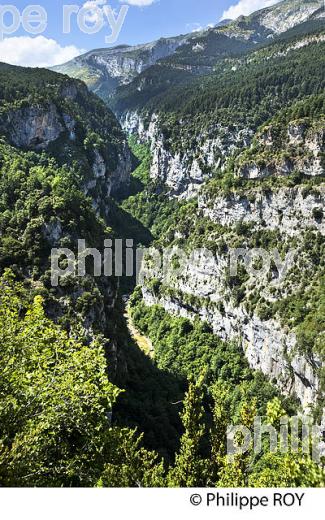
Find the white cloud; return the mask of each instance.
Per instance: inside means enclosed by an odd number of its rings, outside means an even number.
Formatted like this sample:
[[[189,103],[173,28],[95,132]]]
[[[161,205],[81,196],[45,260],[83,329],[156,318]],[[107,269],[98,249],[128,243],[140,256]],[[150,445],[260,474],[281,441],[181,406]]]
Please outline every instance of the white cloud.
[[[144,6],[148,6],[154,3],[156,1],[154,0],[120,0],[121,3],[128,4],[132,6],[137,6],[141,7]]]
[[[103,20],[102,15],[103,11],[102,7],[107,4],[107,0],[88,0],[83,4],[82,8],[90,10],[89,11],[85,17],[85,21],[90,24],[100,23]]]
[[[73,45],[63,47],[56,41],[40,35],[34,38],[25,36],[7,38],[0,42],[0,61],[15,65],[30,67],[47,67],[61,64],[68,61],[86,51],[79,49]]]
[[[87,0],[83,5],[84,8],[94,9],[92,8],[96,7],[100,7],[106,4],[107,4],[107,0]]]
[[[228,9],[223,12],[222,19],[235,19],[242,15],[248,15],[265,7],[271,6],[279,2],[281,0],[239,0],[238,4],[231,5]]]

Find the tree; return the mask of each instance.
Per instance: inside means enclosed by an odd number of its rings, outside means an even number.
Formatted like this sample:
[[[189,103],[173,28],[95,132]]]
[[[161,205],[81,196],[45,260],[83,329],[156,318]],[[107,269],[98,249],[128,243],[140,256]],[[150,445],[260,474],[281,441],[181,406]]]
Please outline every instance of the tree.
[[[290,434],[288,434],[286,453],[281,452],[282,442],[278,438],[278,449],[274,454],[269,451],[267,443],[264,443],[263,455],[253,468],[252,474],[249,476],[248,485],[256,487],[322,487],[325,483],[325,474],[322,466],[312,459],[312,436],[303,442],[309,447],[309,453],[307,453],[301,439],[297,439],[297,449],[293,449]],[[268,403],[267,409],[266,424],[271,425],[279,431],[281,418],[287,416],[278,398],[275,398]],[[288,433],[290,432],[290,428],[288,428]],[[289,419],[288,425],[290,425]]]
[[[170,471],[168,477],[168,485],[171,487],[195,487],[204,485],[206,478],[206,461],[202,458],[200,449],[202,440],[205,432],[205,427],[203,423],[204,411],[202,404],[203,396],[203,382],[204,378],[202,375],[195,383],[192,378],[189,383],[188,391],[185,397],[183,411],[181,415],[182,422],[185,430],[181,438],[180,444],[181,444],[179,452],[176,456],[174,467]]]
[[[231,391],[230,386],[223,382],[216,382],[211,389],[211,394],[214,402],[213,411],[213,425],[210,431],[211,453],[211,467],[210,471],[211,485],[215,485],[219,480],[221,471],[224,469],[226,463],[227,447],[227,431],[229,419],[229,415],[226,405],[226,401]]]
[[[94,486],[100,479],[101,485],[162,485],[163,466],[157,462],[157,455],[140,448],[141,437],[137,439],[135,432],[111,426],[112,407],[121,390],[108,381],[105,351],[98,341],[89,344],[77,338],[74,331],[70,335],[46,317],[41,296],[36,296],[30,304],[30,295],[22,284],[14,282],[12,273],[8,270],[0,280],[0,368],[2,376],[0,382],[0,486]]]
[[[159,461],[156,453],[148,451],[141,446],[142,436],[137,436],[136,431],[115,429],[115,442],[113,442],[113,450],[108,446],[109,453],[106,454],[105,459],[110,461],[105,466],[104,470],[98,482],[99,487],[165,487],[165,471],[163,461]]]
[[[251,442],[245,451],[237,453],[233,455],[227,455],[225,463],[220,473],[220,478],[217,484],[220,487],[247,487],[248,476],[250,468],[250,463],[253,456],[253,446]],[[251,401],[246,400],[241,404],[240,415],[240,425],[251,431],[254,423],[254,420],[257,415],[256,399],[255,398]],[[242,434],[240,432],[235,438],[240,448],[242,441]]]

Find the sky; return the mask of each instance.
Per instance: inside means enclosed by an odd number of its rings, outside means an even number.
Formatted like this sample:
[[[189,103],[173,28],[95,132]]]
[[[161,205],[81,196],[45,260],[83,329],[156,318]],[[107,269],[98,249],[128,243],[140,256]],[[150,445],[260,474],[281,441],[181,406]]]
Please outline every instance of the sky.
[[[227,18],[235,19],[242,14],[246,15],[261,8],[275,4],[281,0],[35,0],[31,3],[25,0],[12,0],[6,5],[0,4],[0,61],[22,66],[43,67],[61,64],[91,49],[109,47],[122,44],[132,45],[149,42],[162,37],[173,36],[199,30],[215,24],[222,19]],[[40,7],[36,13],[31,6],[37,3]]]

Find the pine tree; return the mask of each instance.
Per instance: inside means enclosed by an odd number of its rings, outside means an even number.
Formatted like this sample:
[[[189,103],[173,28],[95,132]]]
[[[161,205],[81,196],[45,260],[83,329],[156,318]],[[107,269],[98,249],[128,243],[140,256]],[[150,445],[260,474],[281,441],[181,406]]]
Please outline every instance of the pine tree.
[[[131,430],[114,428],[109,435],[114,438],[114,442],[107,446],[108,451],[105,454],[105,458],[108,462],[98,482],[98,487],[143,487],[147,488],[156,487],[163,487],[166,485],[165,476],[164,462],[158,460],[158,455],[154,452],[149,451],[141,446],[143,435],[139,436],[135,430]]]
[[[211,458],[210,471],[211,485],[215,485],[219,479],[221,470],[223,469],[226,463],[227,445],[227,431],[229,420],[228,411],[226,405],[227,396],[229,396],[231,389],[225,382],[216,382],[211,389],[211,394],[214,402],[213,411],[213,425],[210,432],[211,452]]]
[[[195,487],[205,485],[206,477],[206,462],[201,455],[201,444],[205,431],[205,427],[203,423],[204,411],[202,404],[203,398],[203,382],[204,378],[202,375],[197,382],[190,380],[188,392],[185,397],[183,411],[181,415],[182,422],[185,430],[181,438],[180,444],[181,444],[179,452],[176,456],[174,467],[170,471],[168,477],[168,483],[169,487]]]
[[[251,459],[253,455],[253,447],[251,442],[246,451],[235,454],[227,457],[227,461],[220,473],[220,481],[216,484],[220,487],[246,487],[247,485]],[[250,430],[251,432],[254,422],[254,420],[257,414],[256,398],[251,401],[246,400],[241,404],[240,417],[240,425]],[[242,438],[241,440],[241,432],[237,437],[238,446],[241,446]]]

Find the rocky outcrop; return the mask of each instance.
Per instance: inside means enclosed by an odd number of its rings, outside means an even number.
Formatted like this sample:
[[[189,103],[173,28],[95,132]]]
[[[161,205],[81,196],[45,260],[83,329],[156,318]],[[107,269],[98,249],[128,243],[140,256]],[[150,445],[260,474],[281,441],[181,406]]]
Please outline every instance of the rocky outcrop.
[[[107,165],[101,153],[97,150],[94,151],[94,161],[92,167],[92,171],[93,175],[87,181],[84,187],[84,193],[92,198],[93,206],[97,212],[101,208],[104,214],[109,210],[106,208],[108,197],[118,195],[123,192],[126,192],[128,188],[130,180],[130,174],[132,170],[132,163],[130,151],[126,142],[126,141],[121,145],[115,170],[111,170]]]
[[[47,150],[50,144],[61,138],[72,145],[76,138],[76,119],[68,113],[61,113],[55,103],[48,103],[21,107],[16,109],[8,109],[0,118],[0,132],[4,134],[12,145],[20,148],[38,151]],[[112,168],[104,158],[102,153],[94,146],[92,154],[87,153],[87,160],[92,156],[89,174],[83,187],[85,194],[91,196],[95,209],[104,204],[108,197],[112,194],[118,193],[122,190],[126,190],[129,184],[132,167],[131,155],[126,140],[121,133],[121,142],[116,146],[117,154],[116,166]],[[62,94],[67,99],[76,100],[78,89],[73,85],[65,88]],[[111,153],[109,149],[107,156]]]
[[[185,42],[186,38],[178,37],[174,38],[163,39],[147,44],[134,46],[134,47],[123,46],[113,49],[109,49],[105,52],[101,51],[99,52],[93,51],[82,58],[84,62],[88,60],[91,65],[96,64],[102,70],[104,69],[108,76],[117,79],[120,85],[129,83],[135,77],[147,68],[153,65],[159,60],[173,54],[177,48]]]
[[[137,135],[140,141],[150,143],[152,156],[152,163],[150,173],[151,178],[163,183],[169,188],[171,196],[182,198],[190,198],[196,195],[203,183],[211,177],[213,169],[223,167],[227,159],[239,148],[248,146],[253,133],[248,129],[235,128],[230,129],[220,124],[215,124],[209,131],[198,138],[199,143],[195,149],[184,146],[182,151],[173,151],[163,134],[158,115],[154,113],[147,121],[146,117],[136,112],[129,112],[124,115],[121,122],[124,129],[127,133]]]
[[[270,2],[276,4],[257,11],[251,14],[247,24],[247,17],[241,16],[235,20],[223,27],[223,32],[232,38],[240,36],[247,39],[252,39],[255,43],[259,43],[267,38],[271,38],[285,32],[302,23],[311,20],[320,19],[324,17],[324,8],[322,0],[283,0],[279,2]]]
[[[291,122],[287,127],[285,135],[279,138],[279,128],[269,126],[256,136],[251,148],[249,148],[253,138],[253,131],[248,128],[229,128],[224,125],[216,123],[205,132],[198,136],[195,147],[187,147],[185,143],[181,144],[181,150],[175,151],[164,136],[158,114],[153,113],[150,118],[145,114],[140,114],[136,112],[128,112],[122,118],[122,125],[127,133],[136,135],[141,141],[150,143],[153,158],[150,173],[151,178],[165,184],[170,189],[170,195],[182,198],[189,198],[195,196],[204,182],[209,179],[216,169],[223,169],[228,159],[241,149],[246,151],[236,159],[235,168],[235,174],[240,177],[253,180],[274,176],[288,176],[296,172],[311,177],[325,176],[324,146],[325,142],[325,127],[321,120],[316,125],[304,122]]]
[[[321,18],[324,14],[324,6],[322,0],[309,0],[304,2],[293,0],[288,0],[285,2],[280,2],[280,4],[264,10],[256,14],[260,24],[274,33],[279,34],[290,29],[295,26],[308,20],[313,17]]]
[[[240,177],[248,179],[259,179],[271,176],[287,176],[295,172],[311,177],[325,176],[325,162],[324,158],[325,142],[325,121],[321,119],[315,123],[312,124],[307,120],[295,121],[290,122],[284,132],[281,125],[272,125],[265,127],[261,133],[257,135],[251,149],[247,150],[239,159],[236,174]]]
[[[122,192],[126,192],[129,186],[130,180],[130,174],[132,170],[132,163],[130,151],[126,141],[124,141],[120,149],[117,163],[117,167],[111,174],[111,194],[114,195]]]
[[[68,75],[71,77],[84,80],[89,87],[106,100],[118,86],[128,84],[142,72],[162,59],[173,54],[191,35],[172,38],[162,38],[156,41],[146,44],[134,46],[121,45],[113,48],[101,49],[94,50],[76,58],[65,64],[59,66],[53,67],[54,71]]]
[[[65,131],[71,141],[75,140],[75,132],[76,120],[69,113],[61,112],[55,103],[47,102],[49,103],[23,103],[21,107],[5,109],[0,117],[0,131],[7,136],[8,140],[15,146],[34,150],[45,150],[52,142],[57,140]],[[71,82],[68,82],[60,88],[60,98],[69,101],[76,101],[78,94],[78,88],[83,89],[82,85],[77,85]]]
[[[283,187],[276,190],[263,191],[263,189],[245,190],[246,194],[239,194],[235,192],[226,196],[214,196],[202,193],[199,197],[199,208],[206,217],[224,226],[229,226],[241,223],[253,224],[255,228],[277,230],[284,234],[291,236],[300,236],[302,229],[308,228],[315,229],[325,236],[325,186],[321,185],[312,189],[307,189],[303,187],[287,188]]]
[[[322,364],[316,355],[300,353],[295,332],[275,314],[270,318],[262,318],[257,307],[249,303],[256,294],[271,306],[279,299],[286,297],[289,291],[297,291],[296,269],[308,269],[308,258],[289,255],[285,270],[278,264],[276,271],[268,269],[255,275],[250,273],[243,286],[245,296],[238,301],[232,288],[229,249],[222,251],[216,241],[216,253],[202,249],[187,253],[176,251],[176,256],[181,259],[181,267],[174,269],[171,261],[153,269],[150,258],[145,261],[144,279],[142,285],[143,297],[147,305],[160,304],[170,313],[192,319],[197,317],[210,324],[215,334],[225,341],[239,341],[251,367],[260,370],[278,385],[281,391],[289,395],[296,394],[305,409],[314,405],[320,393],[319,370]],[[200,216],[206,217],[229,230],[229,240],[233,239],[236,225],[244,223],[251,225],[249,233],[270,230],[279,232],[283,243],[287,243],[289,249],[293,239],[298,252],[300,240],[306,230],[311,230],[325,235],[323,216],[325,201],[325,185],[320,185],[312,189],[302,186],[291,188],[286,187],[265,191],[261,188],[247,188],[243,193],[215,194],[203,189],[199,197],[198,210]],[[158,291],[150,282],[154,279],[159,281]]]
[[[290,395],[295,394],[299,399],[302,405],[306,409],[315,404],[320,387],[317,372],[320,366],[318,358],[308,358],[298,352],[295,334],[286,329],[275,319],[263,320],[255,314],[251,314],[241,305],[236,307],[231,298],[231,294],[225,285],[227,262],[225,258],[217,256],[213,261],[202,254],[195,263],[191,260],[185,265],[170,289],[158,296],[145,284],[142,288],[145,303],[150,306],[156,304],[162,305],[166,311],[178,316],[194,319],[198,317],[210,324],[215,334],[225,341],[238,341],[241,345],[251,368],[260,370],[276,383],[283,393]]]
[[[53,103],[46,106],[32,106],[9,111],[1,125],[4,129],[11,143],[20,148],[28,148],[38,150],[45,150],[49,144],[57,139],[66,128],[64,120],[60,116],[56,107]],[[68,121],[68,116],[66,116],[69,129],[69,134],[73,129],[74,125],[72,121]]]
[[[63,232],[61,221],[57,219],[53,219],[52,221],[48,223],[44,223],[43,228],[43,233],[45,238],[51,243],[52,247],[57,247],[59,244],[59,240],[61,239]]]

